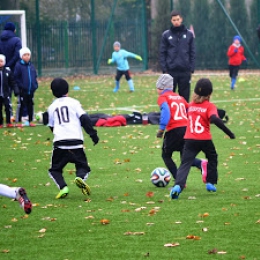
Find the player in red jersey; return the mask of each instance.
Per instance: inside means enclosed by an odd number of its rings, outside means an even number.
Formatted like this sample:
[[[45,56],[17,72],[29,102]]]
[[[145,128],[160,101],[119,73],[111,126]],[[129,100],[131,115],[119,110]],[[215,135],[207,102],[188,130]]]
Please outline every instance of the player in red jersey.
[[[188,126],[184,137],[185,141],[182,158],[182,161],[177,173],[175,184],[170,193],[170,197],[173,199],[178,199],[179,195],[185,186],[189,171],[194,159],[199,152],[203,152],[208,160],[206,183],[206,189],[210,192],[216,192],[215,184],[217,184],[218,175],[217,171],[218,157],[212,138],[210,131],[210,124],[213,123],[232,139],[235,139],[235,135],[225,126],[222,120],[218,117],[217,108],[213,103],[209,102],[213,89],[211,81],[206,78],[201,78],[196,84],[193,96],[193,101],[189,104],[188,115]]]
[[[161,112],[160,116],[159,129],[157,133],[157,137],[160,138],[164,137],[163,141],[162,154],[162,158],[166,166],[171,173],[174,179],[176,178],[177,168],[176,164],[172,159],[172,155],[174,151],[180,152],[181,157],[184,144],[184,136],[188,122],[187,117],[187,112],[188,104],[184,98],[172,91],[173,87],[173,79],[171,75],[167,74],[161,74],[158,79],[156,85],[157,91],[159,96],[157,102],[160,108]],[[206,169],[207,161],[198,159],[195,158],[192,165],[196,167],[202,171],[202,176],[206,176]]]

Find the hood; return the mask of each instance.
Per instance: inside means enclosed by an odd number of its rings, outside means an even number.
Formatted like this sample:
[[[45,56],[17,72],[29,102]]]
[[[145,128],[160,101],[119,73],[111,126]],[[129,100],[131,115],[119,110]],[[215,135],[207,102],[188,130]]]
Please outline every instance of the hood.
[[[0,36],[0,38],[2,41],[6,41],[11,38],[16,37],[15,33],[9,30],[3,30],[3,31]]]

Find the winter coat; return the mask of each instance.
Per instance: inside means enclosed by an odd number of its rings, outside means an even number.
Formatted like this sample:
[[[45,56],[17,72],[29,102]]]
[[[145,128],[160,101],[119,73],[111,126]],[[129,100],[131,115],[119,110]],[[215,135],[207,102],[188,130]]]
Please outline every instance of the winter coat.
[[[246,57],[244,55],[244,47],[241,45],[237,47],[233,43],[229,48],[227,52],[227,56],[229,57],[229,65],[238,66],[240,66],[244,60],[245,61],[246,61]]]
[[[34,93],[34,92],[38,87],[37,77],[37,73],[35,68],[31,62],[27,63],[26,63],[22,60],[21,60],[16,63],[16,64],[14,72],[14,76],[19,88],[23,91],[27,91],[25,92],[29,95]]]
[[[194,38],[193,33],[189,30],[183,25],[179,27],[175,27],[171,26],[169,30],[164,31],[162,35],[159,52],[160,54],[160,63],[163,73],[175,70],[178,71],[185,71],[193,73],[195,68],[195,49]]]
[[[16,63],[19,59],[19,51],[22,47],[21,41],[19,37],[17,37],[15,33],[13,31],[7,30],[3,30],[0,36],[0,54],[2,54],[6,56],[6,67],[10,67],[13,72]]]
[[[4,97],[5,98],[10,97],[12,89],[14,92],[15,96],[19,95],[19,89],[14,79],[14,76],[10,68],[8,67],[2,67],[4,68],[0,68],[0,74],[2,71],[2,78],[1,76],[2,86],[0,81],[0,96]],[[1,90],[2,88],[2,92],[1,94]]]

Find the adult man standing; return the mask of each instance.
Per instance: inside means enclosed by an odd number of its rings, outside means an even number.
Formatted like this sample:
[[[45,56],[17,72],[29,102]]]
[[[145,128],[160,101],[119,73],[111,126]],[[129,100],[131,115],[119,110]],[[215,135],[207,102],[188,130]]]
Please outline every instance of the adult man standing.
[[[176,92],[178,86],[178,92],[180,96],[184,97],[187,102],[189,102],[190,92],[190,87],[191,75],[194,71],[195,67],[195,53],[194,36],[192,32],[185,27],[182,23],[183,19],[181,15],[178,11],[171,11],[171,21],[172,25],[170,29],[163,32],[161,39],[159,54],[160,63],[163,73],[168,73],[174,78],[174,82],[173,91]]]
[[[15,24],[11,22],[7,22],[4,27],[4,29],[1,34],[0,37],[0,54],[1,54],[5,55],[6,59],[6,67],[10,67],[13,72],[16,63],[19,59],[19,51],[22,47],[21,40],[19,37],[17,37],[15,33],[16,29]]]

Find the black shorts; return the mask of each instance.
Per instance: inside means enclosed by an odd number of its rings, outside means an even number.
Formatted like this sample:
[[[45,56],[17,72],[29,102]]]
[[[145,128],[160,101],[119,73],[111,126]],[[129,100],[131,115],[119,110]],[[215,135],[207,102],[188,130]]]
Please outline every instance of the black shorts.
[[[238,73],[240,66],[237,66],[229,65],[229,74],[231,78],[236,78],[238,75]]]
[[[186,129],[186,127],[178,127],[166,132],[164,136],[163,147],[164,152],[170,154],[176,151],[182,152],[184,145],[184,137]]]
[[[130,71],[129,70],[125,71],[123,71],[117,70],[115,78],[117,82],[118,81],[119,81],[124,74],[125,76],[125,77],[127,81],[131,79]]]

